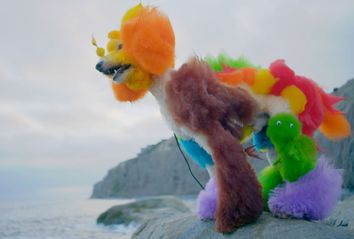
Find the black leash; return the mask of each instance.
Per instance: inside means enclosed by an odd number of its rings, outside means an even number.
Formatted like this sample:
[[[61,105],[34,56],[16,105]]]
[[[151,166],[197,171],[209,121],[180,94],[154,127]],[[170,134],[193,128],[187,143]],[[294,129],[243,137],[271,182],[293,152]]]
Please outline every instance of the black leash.
[[[176,134],[174,134],[174,137],[180,152],[181,152],[182,155],[188,167],[190,173],[194,179],[204,191],[204,187],[196,177],[193,173],[191,169],[190,165],[187,159],[187,158],[184,153],[180,146],[180,144],[177,138]]]

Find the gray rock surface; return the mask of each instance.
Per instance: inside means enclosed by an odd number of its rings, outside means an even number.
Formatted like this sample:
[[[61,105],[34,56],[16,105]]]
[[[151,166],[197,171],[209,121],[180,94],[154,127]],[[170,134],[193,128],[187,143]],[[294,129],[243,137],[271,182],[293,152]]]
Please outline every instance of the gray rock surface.
[[[335,210],[330,217],[326,219],[326,223],[333,226],[346,228],[352,232],[354,235],[354,196],[350,196],[352,197],[347,198],[343,201],[339,202]]]
[[[232,234],[225,235],[218,233],[214,230],[214,222],[210,221],[206,222],[201,221],[191,214],[180,214],[171,217],[158,220],[149,220],[141,225],[133,235],[131,239],[162,239],[220,239],[224,238],[233,239],[250,239],[248,238],[261,239],[350,239],[354,238],[354,234],[352,234],[347,230],[341,227],[333,227],[320,222],[311,222],[302,220],[284,219],[279,219],[275,218],[268,213],[264,213],[255,223],[242,227]]]
[[[128,225],[132,223],[139,225],[144,222],[150,219],[163,218],[170,217],[176,215],[180,213],[187,213],[191,210],[180,200],[174,197],[160,197],[156,198],[145,199],[122,205],[114,206],[109,209],[100,215],[97,220],[97,223],[105,225],[120,224]]]
[[[351,124],[352,130],[352,136],[342,140],[336,142],[330,141],[321,135],[317,134],[317,139],[321,147],[326,155],[330,157],[331,162],[338,168],[344,169],[343,174],[344,187],[354,191],[354,141],[353,137],[354,121],[354,79],[348,81],[345,85],[337,89],[335,89],[334,94],[339,96],[343,96],[345,99],[337,105],[337,108],[343,111],[346,115]]]
[[[193,195],[199,192],[200,188],[189,173],[187,166],[181,154],[178,150],[174,137],[167,140],[163,140],[157,144],[144,148],[137,157],[126,161],[109,170],[108,174],[99,182],[95,184],[91,198],[137,197],[142,196],[171,195]],[[189,161],[193,172],[198,179],[205,185],[209,177],[206,171],[201,169],[197,164],[190,160]],[[249,159],[251,164],[258,171],[266,165],[266,162],[258,159]]]

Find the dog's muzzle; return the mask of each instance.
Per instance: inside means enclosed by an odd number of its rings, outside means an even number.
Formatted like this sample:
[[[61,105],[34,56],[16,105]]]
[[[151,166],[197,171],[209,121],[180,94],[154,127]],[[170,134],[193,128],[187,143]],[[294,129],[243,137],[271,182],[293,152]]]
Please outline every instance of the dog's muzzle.
[[[122,64],[110,66],[106,66],[105,62],[103,61],[101,61],[96,64],[96,70],[106,75],[111,76],[114,82],[119,83],[123,81],[123,76],[122,78],[123,73],[131,67],[131,65],[129,64]]]

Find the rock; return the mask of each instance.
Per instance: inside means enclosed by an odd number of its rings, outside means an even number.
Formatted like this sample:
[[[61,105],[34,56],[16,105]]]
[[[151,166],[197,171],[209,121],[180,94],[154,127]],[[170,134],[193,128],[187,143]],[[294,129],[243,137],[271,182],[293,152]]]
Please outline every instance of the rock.
[[[157,144],[144,148],[136,158],[125,161],[109,171],[103,180],[95,184],[91,198],[137,197],[144,196],[169,195],[195,195],[200,191],[200,187],[194,180],[190,174],[187,166],[180,152],[179,153],[174,137],[167,140],[163,140]],[[204,186],[209,178],[206,170],[201,169],[194,161],[189,160],[192,171]],[[256,171],[261,170],[267,164],[265,160],[253,159],[249,159],[249,161]]]
[[[352,191],[348,189],[343,189],[342,192],[340,200],[343,200],[341,201],[348,199],[346,198],[351,198],[349,197],[354,196],[354,191]]]
[[[180,200],[174,197],[162,197],[156,198],[145,199],[122,205],[114,206],[109,209],[100,215],[97,220],[97,223],[105,225],[120,224],[128,225],[132,223],[140,225],[139,224],[149,219],[159,218],[163,218],[167,217],[181,213],[185,213],[190,212],[190,209]]]
[[[264,213],[255,223],[242,227],[232,234],[224,235],[219,233],[214,230],[214,222],[210,221],[206,222],[201,221],[191,214],[181,214],[167,218],[163,218],[159,220],[149,220],[141,225],[133,235],[131,239],[158,239],[162,238],[175,239],[219,239],[223,238],[234,239],[247,239],[251,238],[274,239],[308,239],[306,238],[315,239],[347,239],[354,238],[354,234],[343,228],[333,227],[320,222],[313,222],[301,220],[289,219],[279,219],[275,218],[268,213]]]
[[[316,138],[319,143],[320,147],[324,150],[324,154],[329,157],[331,161],[335,167],[343,169],[343,186],[351,190],[354,190],[354,139],[352,136],[339,141],[331,141],[327,139],[323,136],[317,133]],[[352,134],[353,136],[354,122],[354,79],[347,81],[347,83],[333,92],[334,95],[343,96],[344,100],[337,105],[337,108],[343,111],[346,115],[351,125],[352,129]]]
[[[104,179],[95,184],[91,198],[137,197],[144,196],[169,195],[191,195],[196,194],[200,191],[200,187],[194,180],[190,174],[186,164],[176,145],[174,137],[167,140],[163,140],[157,144],[144,148],[137,157],[121,163],[114,168],[110,169]],[[205,185],[209,177],[206,171],[201,169],[198,165],[189,160],[193,172],[198,179]]]
[[[334,212],[330,217],[326,219],[326,224],[338,227],[343,227],[349,229],[354,235],[354,196],[350,197],[345,199],[345,200],[338,203],[336,208]]]

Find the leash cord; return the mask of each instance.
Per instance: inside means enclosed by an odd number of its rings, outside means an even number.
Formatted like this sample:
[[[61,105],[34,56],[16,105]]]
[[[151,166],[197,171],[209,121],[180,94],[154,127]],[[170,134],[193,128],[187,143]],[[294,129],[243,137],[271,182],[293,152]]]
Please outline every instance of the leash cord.
[[[193,173],[191,169],[190,165],[186,156],[181,148],[180,144],[177,138],[176,134],[174,134],[174,137],[179,150],[183,157],[188,167],[189,171],[191,175],[194,179],[199,185],[204,191],[204,187],[201,183]]]

